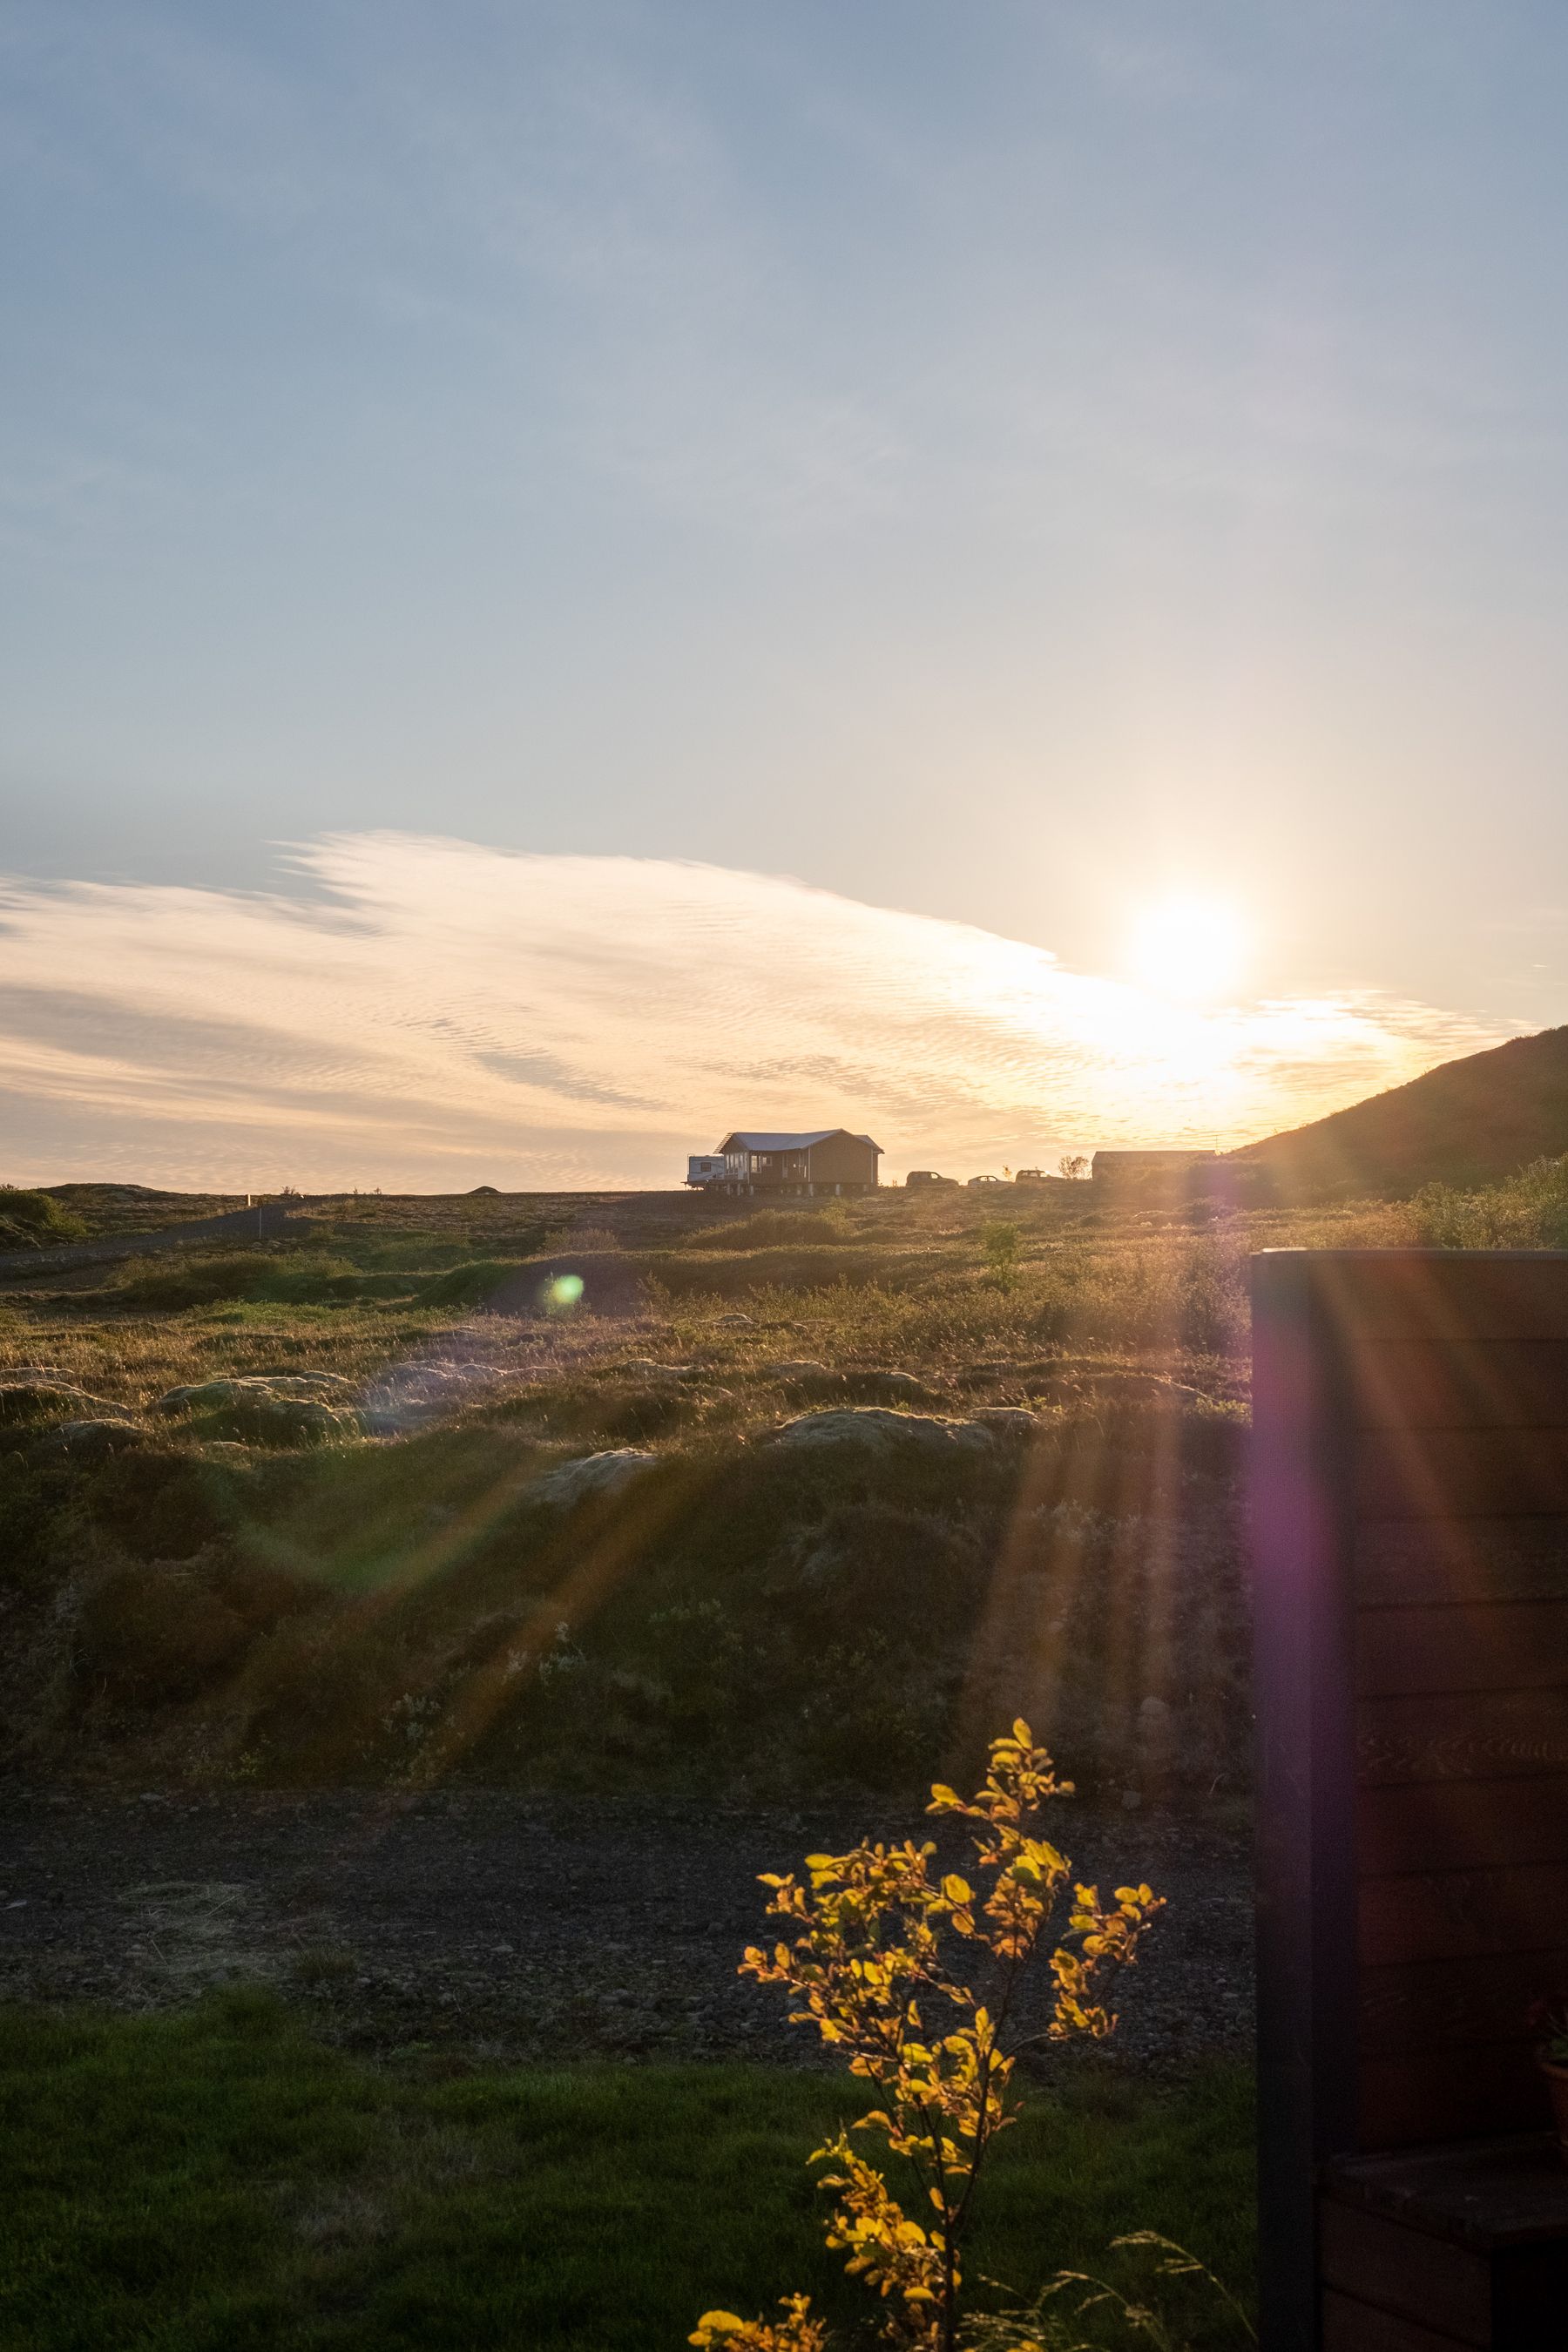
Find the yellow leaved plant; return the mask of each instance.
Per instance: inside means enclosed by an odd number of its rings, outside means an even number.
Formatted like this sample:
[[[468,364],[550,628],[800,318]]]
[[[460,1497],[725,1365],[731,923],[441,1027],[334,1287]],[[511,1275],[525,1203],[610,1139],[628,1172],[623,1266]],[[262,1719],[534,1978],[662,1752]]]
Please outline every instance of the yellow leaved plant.
[[[990,2144],[1017,2112],[1007,2093],[1018,2053],[1029,2042],[1106,2037],[1117,2021],[1098,1996],[1105,1973],[1134,1963],[1142,1936],[1163,1902],[1146,1885],[1119,1887],[1110,1905],[1075,1880],[1070,1862],[1037,1832],[1044,1804],[1071,1791],[1023,1720],[990,1746],[987,1777],[971,1801],[937,1783],[928,1811],[973,1822],[974,1884],[952,1872],[934,1876],[935,1845],[862,1843],[845,1855],[807,1855],[807,1881],[768,1874],[769,1913],[785,1925],[771,1951],[748,1948],[740,1972],[792,1995],[791,2022],[809,2023],[873,2089],[878,2103],[853,2126],[909,2166],[927,2209],[919,2221],[908,2215],[882,2173],[844,2132],[812,2157],[833,2166],[821,2185],[837,2191],[826,2240],[884,2301],[884,2337],[905,2352],[955,2352],[962,2323],[960,2252]],[[689,2339],[703,2352],[824,2352],[826,2331],[803,2295],[793,2295],[772,2322],[710,2310]],[[1047,1956],[1054,1998],[1043,2033],[1016,2035],[1017,2000],[1026,1969],[1042,1956],[1064,1899],[1068,1926]],[[991,1980],[985,2002],[952,1969],[966,1948]],[[1035,2339],[1022,2333],[1014,2352],[1030,2352]]]

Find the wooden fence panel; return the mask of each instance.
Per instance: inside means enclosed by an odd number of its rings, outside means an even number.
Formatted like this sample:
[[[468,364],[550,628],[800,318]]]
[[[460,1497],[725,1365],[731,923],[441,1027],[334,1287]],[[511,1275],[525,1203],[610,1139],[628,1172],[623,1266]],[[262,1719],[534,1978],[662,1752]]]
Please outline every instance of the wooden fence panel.
[[[1350,2326],[1342,2294],[1322,2301],[1313,2219],[1313,2177],[1329,2161],[1539,2128],[1547,2110],[1526,2020],[1531,2001],[1568,1979],[1568,1253],[1279,1253],[1254,1259],[1254,1525],[1258,1733],[1259,2153],[1264,2341],[1268,2352],[1311,2352]]]

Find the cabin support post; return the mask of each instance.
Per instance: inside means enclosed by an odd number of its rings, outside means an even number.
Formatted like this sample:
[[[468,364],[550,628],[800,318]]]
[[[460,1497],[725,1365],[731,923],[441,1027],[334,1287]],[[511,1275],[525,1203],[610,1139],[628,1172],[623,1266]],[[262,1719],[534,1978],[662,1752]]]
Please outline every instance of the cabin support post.
[[[1258,2052],[1260,2352],[1317,2352],[1318,2331],[1312,2179],[1318,2164],[1354,2145],[1354,1917],[1352,1665],[1347,1583],[1349,1541],[1347,1440],[1333,1334],[1303,1254],[1277,1253],[1253,1259],[1255,1451],[1252,1479],[1256,1693]]]

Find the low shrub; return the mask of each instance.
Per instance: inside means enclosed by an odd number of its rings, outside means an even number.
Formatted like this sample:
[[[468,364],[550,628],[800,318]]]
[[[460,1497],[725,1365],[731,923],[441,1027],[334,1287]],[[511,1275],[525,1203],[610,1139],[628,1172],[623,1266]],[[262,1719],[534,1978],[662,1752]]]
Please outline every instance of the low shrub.
[[[812,1246],[799,1241],[703,1254],[666,1253],[649,1260],[649,1268],[663,1293],[671,1298],[703,1292],[727,1297],[752,1292],[841,1294],[877,1285],[894,1289],[930,1282],[932,1269],[923,1253],[887,1249],[868,1250],[858,1245],[818,1239]]]
[[[95,1521],[125,1552],[142,1560],[185,1560],[235,1531],[246,1517],[247,1480],[244,1470],[174,1447],[145,1446],[113,1457],[98,1470],[88,1489],[88,1506]]]
[[[767,1207],[741,1219],[700,1230],[691,1236],[689,1246],[699,1249],[744,1250],[789,1244],[842,1242],[850,1237],[850,1220],[841,1202],[833,1199],[817,1207],[789,1210]]]
[[[988,1221],[981,1229],[982,1249],[990,1278],[999,1289],[1010,1290],[1016,1281],[1020,1256],[1020,1234],[1016,1224],[1007,1221]]]
[[[325,1277],[322,1283],[322,1294],[328,1300],[347,1302],[362,1300],[407,1298],[417,1286],[416,1277],[394,1271],[374,1271],[340,1274]]]
[[[936,1844],[862,1843],[844,1855],[809,1854],[804,1879],[765,1873],[774,1928],[769,1948],[748,1948],[739,1972],[789,1994],[792,2023],[815,2027],[833,2057],[871,2087],[878,2104],[816,2151],[811,2161],[834,2165],[819,2186],[839,2192],[825,2227],[826,2242],[882,2302],[880,2336],[908,2352],[956,2352],[973,2306],[965,2284],[980,2184],[999,2135],[1019,2117],[1014,2071],[1023,2050],[1110,2035],[1117,2019],[1103,2004],[1110,1972],[1131,1966],[1163,1900],[1145,1884],[1120,1886],[1109,1902],[1076,1880],[1071,1864],[1043,1835],[1045,1804],[1072,1791],[1021,1718],[1010,1736],[990,1741],[986,1779],[971,1801],[939,1782],[927,1811],[972,1822],[973,1877],[933,1870]],[[826,2352],[828,2328],[799,2292],[782,2299],[783,2320],[753,2322],[725,2309],[705,2312],[689,2340],[703,2352]],[[1029,1975],[1047,1963],[1052,1982],[1045,2028],[1024,2010]],[[997,2332],[999,2352],[1047,2352],[1033,2327]]]
[[[421,1307],[466,1308],[483,1305],[522,1271],[518,1261],[484,1259],[464,1262],[418,1282],[412,1292],[412,1302]]]
[[[74,1385],[62,1381],[29,1379],[7,1382],[0,1374],[0,1430],[6,1431],[36,1427],[63,1419],[88,1418],[103,1408],[100,1402]]]
[[[194,1573],[174,1564],[144,1562],[110,1569],[94,1580],[83,1597],[73,1639],[73,1664],[79,1682],[112,1703],[149,1706],[190,1699],[237,1661],[247,1643],[248,1629],[243,1618]]]
[[[1503,1182],[1468,1192],[1434,1182],[1416,1193],[1408,1206],[1415,1238],[1425,1246],[1449,1249],[1531,1248],[1558,1249],[1568,1247],[1568,1155],[1537,1160]]]
[[[260,1250],[200,1255],[172,1253],[148,1261],[133,1261],[116,1277],[107,1303],[132,1308],[177,1312],[226,1300],[250,1297],[259,1293],[268,1262]]]
[[[575,1788],[729,1786],[785,1792],[848,1786],[908,1791],[931,1751],[971,1757],[977,1722],[999,1708],[1026,1713],[1080,1757],[1089,1783],[1161,1788],[1186,1776],[1237,1786],[1247,1773],[1247,1616],[1232,1475],[1246,1431],[1241,1411],[1180,1395],[1076,1400],[993,1444],[797,1447],[696,1434],[623,1489],[551,1498],[562,1435],[582,1447],[585,1433],[479,1414],[389,1443],[231,1454],[167,1436],[89,1468],[0,1452],[0,1576],[17,1596],[46,1596],[85,1560],[195,1578],[206,1632],[225,1658],[225,1721],[270,1778],[402,1777],[427,1747],[458,1774]],[[584,1381],[565,1391],[568,1407],[600,1418],[587,1443],[611,1448],[647,1439],[628,1416],[688,1411],[689,1389],[630,1392]],[[130,1680],[176,1706],[209,1686],[181,1672],[177,1644],[171,1664],[136,1652]]]
[[[396,1619],[371,1610],[331,1604],[279,1623],[251,1646],[236,1696],[237,1718],[247,1751],[268,1755],[279,1777],[290,1780],[363,1778],[383,1749],[383,1763],[406,1764],[408,1749],[396,1737],[423,1681],[417,1664],[401,1641]]]
[[[215,1439],[277,1448],[324,1445],[349,1441],[362,1435],[363,1424],[358,1410],[321,1398],[258,1392],[220,1402],[194,1417],[193,1427],[201,1434]]]
[[[59,1561],[78,1527],[78,1486],[65,1463],[45,1464],[18,1452],[0,1451],[0,1590],[16,1593],[44,1589],[54,1581]]]
[[[50,1247],[84,1237],[88,1230],[85,1222],[46,1192],[0,1184],[0,1251]]]
[[[416,1286],[415,1277],[386,1272],[362,1272],[342,1256],[293,1250],[281,1252],[259,1247],[205,1255],[180,1253],[133,1263],[120,1274],[107,1295],[105,1304],[153,1311],[173,1312],[243,1301],[309,1306],[408,1296]]]
[[[633,1444],[668,1434],[699,1418],[703,1407],[698,1394],[676,1386],[625,1387],[584,1381],[566,1381],[520,1392],[492,1408],[492,1418],[504,1425],[522,1423],[542,1436],[573,1440],[601,1439]]]

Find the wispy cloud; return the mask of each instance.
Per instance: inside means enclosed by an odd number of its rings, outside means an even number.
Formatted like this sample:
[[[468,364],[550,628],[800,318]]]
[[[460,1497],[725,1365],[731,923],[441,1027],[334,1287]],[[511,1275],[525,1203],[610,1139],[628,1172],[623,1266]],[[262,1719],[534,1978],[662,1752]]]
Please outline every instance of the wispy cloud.
[[[301,896],[148,886],[11,882],[0,888],[0,1083],[8,1097],[6,1177],[44,1181],[88,1174],[225,1186],[562,1186],[679,1181],[686,1151],[710,1148],[729,1125],[849,1124],[875,1131],[895,1173],[913,1162],[969,1170],[1095,1142],[1238,1140],[1293,1124],[1494,1040],[1489,1031],[1422,1004],[1347,995],[1195,1013],[1063,967],[1042,950],[969,927],[862,904],[789,880],[662,860],[510,855],[451,840],[375,835],[328,838],[296,854]]]

